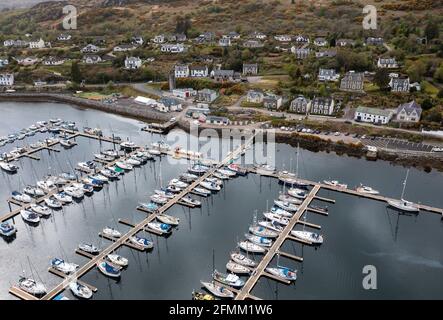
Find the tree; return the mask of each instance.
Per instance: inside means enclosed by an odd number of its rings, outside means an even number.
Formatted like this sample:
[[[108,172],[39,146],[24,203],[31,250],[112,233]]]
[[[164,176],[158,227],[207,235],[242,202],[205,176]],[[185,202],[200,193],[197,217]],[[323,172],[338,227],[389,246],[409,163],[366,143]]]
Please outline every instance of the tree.
[[[426,98],[426,100],[425,98],[421,104],[423,110],[430,110],[433,106],[433,105],[432,101],[428,98]]]
[[[390,80],[388,71],[385,69],[381,68],[376,70],[374,77],[374,83],[382,90],[387,88],[389,84]]]
[[[82,77],[81,73],[80,68],[77,61],[76,61],[72,63],[71,70],[71,80],[75,83],[79,83],[82,81]]]
[[[180,34],[184,34],[188,36],[188,32],[192,27],[191,21],[189,17],[183,17],[181,16],[177,18],[176,25],[176,29],[175,31]]]
[[[437,95],[438,98],[443,99],[443,89],[440,89]]]
[[[442,63],[435,72],[434,75],[434,79],[439,82],[443,83],[443,63]]]
[[[439,37],[439,24],[434,22],[429,22],[424,31],[425,36],[427,37],[428,41]]]

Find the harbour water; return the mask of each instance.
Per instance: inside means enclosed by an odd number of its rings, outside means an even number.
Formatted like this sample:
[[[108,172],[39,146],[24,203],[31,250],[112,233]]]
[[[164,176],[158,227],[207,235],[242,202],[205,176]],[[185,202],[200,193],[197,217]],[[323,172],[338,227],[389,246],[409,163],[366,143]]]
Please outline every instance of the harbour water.
[[[386,208],[385,204],[323,190],[320,195],[337,200],[335,205],[329,205],[329,217],[309,212],[305,220],[320,225],[326,242],[317,249],[287,241],[281,250],[304,257],[304,263],[297,263],[281,257],[279,264],[298,269],[298,280],[290,287],[262,277],[251,294],[268,299],[442,299],[443,252],[440,246],[443,241],[443,223],[437,214],[422,212],[417,215],[405,215]],[[200,280],[210,280],[214,259],[217,270],[225,271],[225,265],[238,240],[242,240],[255,213],[259,215],[269,207],[282,189],[275,179],[251,175],[227,181],[221,192],[203,200],[202,208],[190,209],[175,204],[167,213],[180,218],[180,225],[168,238],[153,236],[155,246],[153,252],[143,253],[124,247],[118,252],[129,259],[129,265],[118,282],[105,277],[95,268],[81,279],[99,289],[93,299],[190,299],[192,290],[200,288]],[[80,241],[92,242],[103,247],[109,243],[97,235],[106,226],[116,227],[123,232],[129,229],[116,221],[120,218],[135,222],[140,221],[145,215],[135,209],[139,202],[146,202],[155,189],[186,170],[187,164],[173,164],[165,158],[136,169],[77,204],[68,205],[35,227],[25,224],[19,215],[14,219],[18,229],[17,237],[10,242],[0,239],[0,299],[15,299],[8,292],[9,287],[16,282],[23,270],[44,282],[49,289],[62,281],[47,271],[50,259],[56,256],[81,265],[88,261],[74,252]],[[66,105],[49,103],[0,103],[0,136],[8,135],[41,120],[53,118],[75,121],[80,129],[84,126],[100,127],[106,135],[114,134],[144,145],[167,138],[139,131],[143,124],[136,120]],[[379,161],[374,162],[332,154],[311,152],[302,150],[299,159],[300,176],[313,181],[336,179],[353,187],[363,183],[374,187],[387,196],[399,198],[406,168]],[[93,154],[112,145],[85,138],[77,138],[78,146],[56,153],[45,150],[36,154],[40,161],[24,158],[18,161],[19,173],[15,175],[0,174],[0,215],[8,211],[7,199],[13,190],[22,190],[25,185],[34,183],[45,175],[68,171],[80,161],[92,160]],[[443,175],[433,170],[430,174],[411,168],[406,193],[406,199],[443,208]],[[296,149],[288,145],[277,144],[276,166],[280,169],[295,165]],[[365,290],[362,285],[364,265],[374,265],[377,270],[377,290]],[[7,152],[15,146],[33,142],[50,134],[38,134],[33,137],[0,148],[0,153]],[[188,135],[175,130],[174,135]],[[67,291],[63,294],[72,299],[71,293]]]

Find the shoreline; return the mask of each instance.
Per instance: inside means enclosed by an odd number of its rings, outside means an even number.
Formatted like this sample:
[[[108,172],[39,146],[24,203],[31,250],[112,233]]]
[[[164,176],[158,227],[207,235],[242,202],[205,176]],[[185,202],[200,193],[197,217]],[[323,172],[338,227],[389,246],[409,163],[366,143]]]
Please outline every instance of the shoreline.
[[[126,106],[115,104],[105,104],[100,102],[69,96],[65,94],[56,93],[0,93],[0,102],[42,102],[63,103],[72,105],[83,108],[89,108],[130,118],[142,121],[148,121],[165,122],[170,120],[171,116],[152,110],[140,105]],[[339,156],[345,154],[351,157],[361,158],[366,157],[367,152],[362,145],[358,146],[354,144],[335,142],[317,137],[295,133],[282,133],[276,132],[275,137],[277,143],[285,143],[295,147],[299,144],[304,149],[314,152],[334,152]],[[384,160],[396,165],[411,166],[430,173],[434,169],[443,173],[443,157],[435,153],[421,153],[395,150],[379,150],[376,159],[366,159],[369,161]],[[181,120],[177,122],[177,127],[190,134],[189,122]],[[204,129],[212,129],[219,132],[230,127],[216,125],[212,126],[198,127],[199,132]]]

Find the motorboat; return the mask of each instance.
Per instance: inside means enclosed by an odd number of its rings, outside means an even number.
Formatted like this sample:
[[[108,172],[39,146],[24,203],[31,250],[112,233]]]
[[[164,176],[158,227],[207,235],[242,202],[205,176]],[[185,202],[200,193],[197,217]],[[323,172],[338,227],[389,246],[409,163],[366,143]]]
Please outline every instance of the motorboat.
[[[323,242],[323,236],[319,234],[312,232],[301,230],[292,230],[290,234],[296,238],[310,242],[313,244],[322,244]]]
[[[215,172],[217,172],[231,178],[236,176],[237,174],[237,173],[231,170],[227,169],[217,169],[217,171]]]
[[[60,176],[54,176],[50,175],[46,177],[45,180],[48,181],[52,182],[55,186],[63,186],[67,184],[69,182],[66,179]]]
[[[91,185],[93,188],[98,190],[103,188],[103,184],[105,184],[100,180],[93,179],[89,177],[86,177],[82,179],[82,182],[88,185]]]
[[[115,171],[108,168],[105,168],[101,170],[100,173],[102,175],[110,180],[116,179],[118,178],[120,174],[116,172]]]
[[[50,208],[55,209],[59,209],[63,206],[61,202],[59,201],[54,197],[49,197],[51,198],[46,198],[44,201],[46,205]]]
[[[74,263],[70,263],[66,262],[62,259],[58,258],[55,258],[50,261],[51,268],[52,267],[55,269],[68,275],[69,274],[74,273],[79,267],[80,266]]]
[[[272,240],[271,240],[267,238],[250,234],[245,234],[246,239],[253,243],[263,247],[270,247],[272,244]]]
[[[180,219],[169,215],[163,214],[161,214],[156,216],[157,220],[158,220],[163,223],[173,226],[175,226],[179,225],[179,223]]]
[[[270,212],[266,212],[262,214],[266,217],[266,218],[270,220],[278,223],[282,225],[288,225],[289,223],[289,219],[280,215],[279,215],[275,213]]]
[[[214,177],[222,180],[226,180],[230,179],[230,177],[224,174],[217,171],[213,173],[213,175]]]
[[[6,237],[10,237],[14,235],[17,231],[16,227],[13,225],[7,222],[4,222],[0,223],[0,235]]]
[[[31,223],[36,224],[40,222],[40,217],[35,213],[31,211],[23,209],[23,210],[20,211],[20,213],[24,221]]]
[[[115,167],[116,166],[126,171],[129,171],[133,169],[133,166],[125,161],[118,161],[115,163]]]
[[[191,167],[188,168],[188,172],[192,174],[198,175],[202,175],[208,171],[209,169],[209,167],[200,164],[196,164]]]
[[[31,204],[30,207],[33,212],[41,216],[42,216],[46,217],[51,215],[51,211],[50,210],[47,206],[36,204]]]
[[[19,202],[25,203],[29,203],[33,200],[32,199],[29,195],[22,193],[21,193],[17,191],[13,191],[12,194],[12,199],[13,199]]]
[[[278,232],[274,231],[259,225],[254,225],[249,227],[249,232],[250,232],[254,235],[261,237],[272,238],[277,238],[279,234]]]
[[[88,299],[92,298],[93,292],[90,288],[85,285],[79,283],[75,281],[74,281],[69,284],[69,287],[74,296],[75,296],[82,299]]]
[[[79,189],[83,191],[84,194],[89,194],[93,193],[94,189],[92,185],[81,183],[74,183],[72,186]]]
[[[150,199],[153,202],[160,205],[164,205],[165,204],[169,201],[168,198],[166,198],[162,196],[155,194],[151,196]]]
[[[143,237],[140,237],[136,235],[129,238],[130,242],[136,245],[140,246],[144,249],[152,249],[153,247],[153,242],[150,240]]]
[[[140,203],[138,207],[140,209],[146,211],[150,213],[152,213],[156,212],[159,208],[160,207],[156,204],[152,202],[148,203]]]
[[[181,180],[187,183],[190,183],[198,179],[198,176],[190,173],[185,173],[180,176],[180,180]]]
[[[107,168],[109,170],[113,172],[117,175],[123,175],[125,172],[125,170],[117,166],[111,166]]]
[[[73,201],[71,196],[70,196],[64,192],[60,192],[53,195],[54,198],[59,201],[63,204],[67,204],[72,202]]]
[[[86,161],[88,162],[79,162],[77,165],[78,169],[82,171],[90,172],[94,171],[94,170],[96,167],[95,163],[91,161]]]
[[[105,155],[109,157],[112,157],[114,159],[118,157],[119,155],[117,150],[109,149],[107,150],[105,150],[101,152],[104,156]]]
[[[256,166],[256,170],[257,174],[261,175],[262,176],[271,176],[275,175],[276,170],[274,166],[268,165],[259,165],[261,166]]]
[[[360,193],[366,194],[375,195],[379,194],[379,191],[372,188],[373,187],[366,186],[361,184],[360,186],[356,188],[356,191]]]
[[[178,179],[171,179],[173,180],[169,181],[169,185],[172,185],[177,187],[183,189],[189,186],[190,185],[186,183],[182,181],[181,181]]]
[[[61,139],[60,141],[60,145],[64,146],[63,147],[68,149],[73,147],[78,144],[77,143],[69,139]]]
[[[204,188],[199,187],[195,187],[193,190],[193,194],[194,193],[201,196],[206,197],[210,195],[211,195],[211,191]]]
[[[128,262],[129,262],[127,258],[120,256],[122,255],[114,254],[109,254],[106,256],[109,261],[113,264],[121,267],[125,267],[128,266]]]
[[[307,197],[306,192],[307,191],[297,188],[290,188],[287,192],[291,197],[299,199],[305,199]]]
[[[77,179],[77,177],[74,173],[66,172],[61,172],[63,173],[59,174],[59,178],[60,178],[66,181],[66,182],[71,181],[73,181]]]
[[[226,274],[219,272],[215,269],[212,275],[214,280],[225,285],[230,286],[236,288],[241,288],[244,284],[245,282],[236,275],[231,273],[232,274]]]
[[[171,199],[175,197],[175,193],[164,190],[163,189],[161,190],[156,189],[154,192],[156,194],[162,197],[166,198]]]
[[[103,231],[102,231],[104,235],[114,238],[119,238],[123,235],[119,231],[111,227],[108,227],[108,226],[104,228]]]
[[[37,297],[44,295],[47,291],[45,286],[41,283],[38,282],[33,279],[24,277],[20,277],[18,283],[18,287],[22,290],[28,293]]]
[[[234,298],[234,294],[231,290],[227,289],[224,287],[214,283],[207,282],[201,281],[202,286],[204,287],[211,293],[215,296],[221,298]]]
[[[335,187],[346,189],[348,187],[347,184],[341,184],[339,181],[335,180],[324,180],[323,183],[330,186]]]
[[[18,170],[19,169],[18,166],[11,164],[10,163],[1,161],[0,164],[0,168],[5,171],[9,173],[16,173]]]
[[[226,265],[226,269],[235,274],[248,274],[250,273],[250,269],[246,267],[231,260],[229,261],[228,261]]]
[[[156,141],[158,142],[151,143],[151,148],[160,150],[164,150],[167,151],[171,149],[171,146],[163,141]]]
[[[274,200],[274,204],[280,208],[286,211],[294,212],[298,210],[298,206],[293,204],[289,202],[285,202],[278,200]]]
[[[267,267],[266,270],[269,273],[284,280],[291,281],[295,281],[297,278],[297,274],[296,270],[292,270],[286,267]]]
[[[166,188],[167,193],[168,192],[175,193],[179,193],[183,190],[182,189],[176,186],[172,185],[168,185]]]
[[[97,264],[96,263],[98,269],[105,275],[109,277],[115,278],[119,278],[121,276],[121,272],[119,268],[117,268],[106,261],[98,261]]]
[[[92,244],[86,243],[81,243],[80,245],[79,243],[78,249],[90,254],[95,255],[99,254],[100,253],[100,249]]]
[[[159,156],[163,153],[160,150],[151,148],[152,149],[148,149],[147,152],[152,155],[155,156]]]
[[[26,186],[23,190],[23,192],[32,197],[43,197],[45,194],[45,192],[41,189],[37,187],[33,186]]]
[[[259,253],[261,254],[265,252],[267,250],[261,246],[260,246],[249,241],[242,241],[238,243],[239,248],[247,252],[255,253]]]
[[[56,186],[53,181],[47,180],[40,180],[42,181],[38,181],[36,184],[38,188],[43,190],[45,193],[49,193],[55,191],[57,187]]]
[[[141,161],[134,158],[133,157],[129,157],[129,158],[125,160],[126,163],[132,166],[139,166],[141,165]]]
[[[115,158],[111,156],[104,154],[94,154],[94,158],[98,160],[100,160],[106,162],[110,162],[114,160]]]
[[[201,206],[201,201],[194,199],[187,195],[187,196],[182,197],[181,200],[186,203],[193,206]]]
[[[211,183],[212,183],[221,187],[223,186],[223,181],[215,177],[207,177],[209,178],[205,178],[204,181]]]
[[[165,223],[155,222],[150,222],[147,224],[148,228],[149,228],[158,232],[161,234],[167,234],[171,233],[172,229],[171,225]]]
[[[257,264],[255,261],[238,252],[232,252],[230,255],[231,259],[236,263],[244,266],[254,268]]]
[[[278,198],[278,200],[282,201],[283,202],[287,202],[292,204],[297,205],[301,204],[302,202],[301,200],[293,197],[288,194],[280,194]]]
[[[218,185],[214,183],[206,181],[202,181],[198,184],[202,187],[209,190],[214,191],[220,191],[221,189],[222,188]]]
[[[129,141],[125,141],[120,144],[121,149],[128,151],[134,151],[139,148],[135,143]]]
[[[75,199],[82,199],[84,196],[84,192],[81,188],[74,186],[69,186],[64,188],[64,192],[69,196]]]
[[[103,182],[101,183],[105,183],[109,182],[109,178],[106,177],[106,176],[99,174],[95,174],[93,175],[89,175],[89,178],[95,180]]]

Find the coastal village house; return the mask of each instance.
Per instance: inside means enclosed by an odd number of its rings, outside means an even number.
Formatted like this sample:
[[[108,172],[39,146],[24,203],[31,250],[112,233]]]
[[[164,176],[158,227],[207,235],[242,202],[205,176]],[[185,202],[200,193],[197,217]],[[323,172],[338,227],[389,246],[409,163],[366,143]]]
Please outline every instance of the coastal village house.
[[[261,42],[257,40],[245,40],[247,41],[243,42],[243,47],[248,48],[260,48],[264,47],[264,44]]]
[[[298,97],[291,101],[291,103],[289,109],[290,111],[301,114],[307,114],[309,111],[311,105],[311,101],[307,98],[302,95],[299,95]]]
[[[291,49],[291,51],[294,55],[295,54],[296,59],[302,60],[307,58],[309,57],[311,53],[311,49],[307,48],[296,48],[294,45]]]
[[[342,78],[340,86],[340,90],[346,91],[363,92],[364,86],[364,75],[363,73],[359,73],[352,71],[350,71]]]
[[[172,92],[173,96],[178,97],[184,99],[191,98],[189,97],[194,97],[197,95],[197,91],[191,88],[180,88],[176,89],[173,89]]]
[[[139,69],[142,65],[142,60],[138,57],[126,57],[125,62],[125,69],[132,70]]]
[[[201,102],[210,103],[217,99],[218,95],[219,94],[215,91],[210,89],[202,89],[204,90],[199,90],[197,93],[197,101]]]
[[[410,81],[409,77],[406,78],[394,77],[392,78],[391,79],[389,85],[391,89],[392,92],[398,92],[400,93],[405,92],[409,92],[410,90]]]
[[[176,78],[185,78],[189,77],[189,66],[186,64],[182,64],[180,65],[175,65],[174,70],[175,79]]]
[[[93,44],[89,44],[87,45],[81,49],[81,53],[98,53],[100,50],[100,48]]]
[[[29,43],[29,48],[32,49],[41,49],[45,48],[45,44],[44,40],[40,38],[39,40],[31,40]]]
[[[293,38],[289,35],[278,35],[274,36],[274,39],[280,42],[290,42],[292,39]]]
[[[282,105],[283,100],[281,96],[276,95],[272,94],[267,94],[263,99],[263,104],[266,109],[271,110],[279,110]]]
[[[220,69],[218,70],[214,70],[211,72],[211,76],[215,81],[220,82],[225,82],[227,81],[232,82],[237,81],[240,79],[240,75],[236,72],[233,70],[224,70]]]
[[[315,57],[318,58],[332,58],[336,56],[338,51],[330,49],[332,50],[323,50],[316,52],[315,53]]]
[[[204,65],[195,65],[189,67],[189,73],[190,77],[195,78],[204,78],[209,76],[209,71],[208,66]]]
[[[207,116],[205,122],[209,124],[224,125],[229,125],[230,121],[229,119],[225,117],[213,116]]]
[[[380,68],[398,68],[398,66],[397,62],[395,58],[379,58],[377,63],[377,67]]]
[[[336,42],[336,46],[343,47],[349,46],[353,46],[357,43],[355,41],[351,39],[347,39],[341,38],[342,39],[337,39]]]
[[[133,36],[131,40],[133,44],[137,45],[141,45],[140,46],[144,44],[144,40],[142,36]]]
[[[246,99],[248,103],[260,104],[263,103],[264,95],[264,93],[260,91],[256,90],[250,90],[247,92],[247,96]]]
[[[37,64],[40,60],[36,57],[32,56],[28,57],[18,57],[14,58],[17,62],[20,65],[25,66],[29,66]]]
[[[63,65],[65,63],[65,59],[57,57],[51,56],[43,60],[42,64],[48,66],[54,66]]]
[[[260,40],[265,40],[267,37],[267,35],[261,32],[255,31],[254,31],[251,36],[251,38],[254,38]]]
[[[158,100],[158,101],[160,104],[164,106],[167,111],[175,112],[180,111],[182,111],[182,104],[178,99],[167,97],[163,97]]]
[[[14,85],[14,75],[12,74],[6,73],[8,74],[0,74],[0,86],[10,86]]]
[[[220,38],[218,43],[219,45],[219,46],[223,47],[227,47],[231,46],[231,39],[228,37],[224,37]]]
[[[85,55],[83,58],[83,62],[86,64],[97,64],[101,62],[102,62],[102,58],[100,56],[96,55]]]
[[[332,82],[338,81],[339,77],[339,76],[334,69],[321,69],[323,68],[319,69],[318,80],[321,81],[334,81]]]
[[[8,39],[10,40],[5,40],[3,44],[4,44],[4,47],[24,48],[29,47],[29,42],[27,41],[18,39],[16,40]]]
[[[258,68],[258,64],[248,64],[244,63],[243,65],[243,69],[242,73],[243,75],[252,76],[257,75],[259,71]]]
[[[321,47],[324,47],[328,45],[328,43],[326,39],[322,37],[319,37],[314,39],[314,45]]]
[[[175,44],[163,44],[161,47],[161,52],[168,53],[181,53],[185,51],[185,47],[183,44],[179,43]]]
[[[138,47],[136,45],[132,44],[122,44],[115,46],[113,49],[114,52],[125,52],[134,50]]]
[[[395,120],[399,122],[405,122],[416,123],[420,121],[422,110],[421,106],[414,101],[411,101],[411,102],[399,105],[397,109],[396,116]]]
[[[157,43],[155,44],[160,44],[164,43],[166,39],[165,35],[161,34],[160,35],[156,35],[152,40],[152,42]]]
[[[310,106],[309,113],[311,114],[329,116],[333,114],[334,112],[335,102],[333,98],[329,97],[315,97],[312,101]]]
[[[376,46],[380,46],[384,45],[384,41],[383,38],[379,37],[368,37],[366,40],[366,44],[369,45]]]
[[[308,36],[302,35],[298,35],[294,37],[294,41],[298,44],[309,44],[310,42],[310,40]]]
[[[354,117],[355,121],[360,122],[364,122],[378,124],[387,124],[392,118],[392,112],[388,110],[385,110],[360,106],[356,109]]]
[[[60,34],[59,36],[58,34],[57,40],[60,41],[70,41],[72,37],[70,34]]]
[[[0,68],[1,68],[8,65],[9,63],[9,61],[7,57],[0,57]]]

